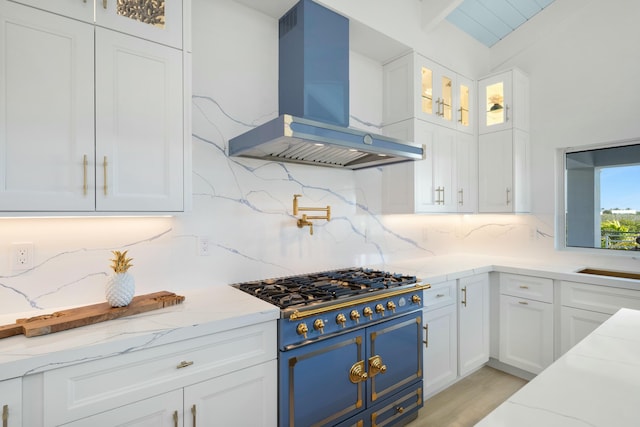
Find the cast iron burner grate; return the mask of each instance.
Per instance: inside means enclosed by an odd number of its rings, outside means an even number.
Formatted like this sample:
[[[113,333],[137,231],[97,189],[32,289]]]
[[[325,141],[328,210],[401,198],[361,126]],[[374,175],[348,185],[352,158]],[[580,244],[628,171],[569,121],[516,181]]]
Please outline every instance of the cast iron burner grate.
[[[417,283],[417,276],[410,276],[370,269],[355,268],[302,275],[248,282],[231,285],[237,288],[284,309],[296,306],[301,306],[355,296],[366,293],[379,292],[392,288]]]

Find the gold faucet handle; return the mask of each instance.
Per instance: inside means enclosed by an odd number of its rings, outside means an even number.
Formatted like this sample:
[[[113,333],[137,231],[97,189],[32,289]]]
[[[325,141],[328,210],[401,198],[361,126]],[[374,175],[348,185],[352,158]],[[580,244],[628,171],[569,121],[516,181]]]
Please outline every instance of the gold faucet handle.
[[[295,216],[297,215],[299,210],[298,203],[298,198],[303,196],[299,194],[294,194],[293,205],[293,215]]]

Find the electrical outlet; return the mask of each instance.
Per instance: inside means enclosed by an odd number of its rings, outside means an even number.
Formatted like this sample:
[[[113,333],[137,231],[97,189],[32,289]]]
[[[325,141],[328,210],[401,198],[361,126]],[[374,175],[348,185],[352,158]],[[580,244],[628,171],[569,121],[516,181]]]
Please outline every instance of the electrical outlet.
[[[27,243],[13,243],[12,246],[11,256],[12,262],[12,269],[15,271],[22,271],[27,270],[33,268],[34,244],[29,242]]]
[[[198,255],[201,256],[209,256],[210,254],[210,240],[208,237],[200,236],[198,239]]]

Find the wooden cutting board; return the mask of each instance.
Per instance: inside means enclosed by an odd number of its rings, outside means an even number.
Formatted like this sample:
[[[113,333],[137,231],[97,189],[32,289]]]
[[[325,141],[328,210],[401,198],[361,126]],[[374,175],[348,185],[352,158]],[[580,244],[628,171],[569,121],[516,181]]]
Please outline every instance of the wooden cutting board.
[[[23,334],[27,337],[39,336],[97,323],[118,318],[146,312],[182,303],[186,297],[165,291],[136,296],[127,307],[112,307],[107,302],[60,311],[49,314],[23,319],[17,319],[15,324],[0,326],[0,339],[16,335]]]

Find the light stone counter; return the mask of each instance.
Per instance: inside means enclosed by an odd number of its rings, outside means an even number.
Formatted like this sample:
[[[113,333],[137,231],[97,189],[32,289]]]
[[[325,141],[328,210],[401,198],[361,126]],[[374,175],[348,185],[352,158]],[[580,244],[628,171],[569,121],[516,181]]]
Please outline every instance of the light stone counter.
[[[195,291],[175,292],[185,296],[185,301],[181,304],[145,313],[37,337],[27,338],[21,335],[0,340],[0,381],[108,356],[112,356],[232,329],[275,320],[280,316],[278,308],[250,295],[229,286],[223,285]],[[14,323],[21,313],[0,316],[0,324]],[[26,317],[43,314],[42,312],[22,313]]]
[[[542,426],[565,427],[637,427],[640,423],[640,310],[621,309],[604,323],[477,424],[476,427],[537,427]]]

